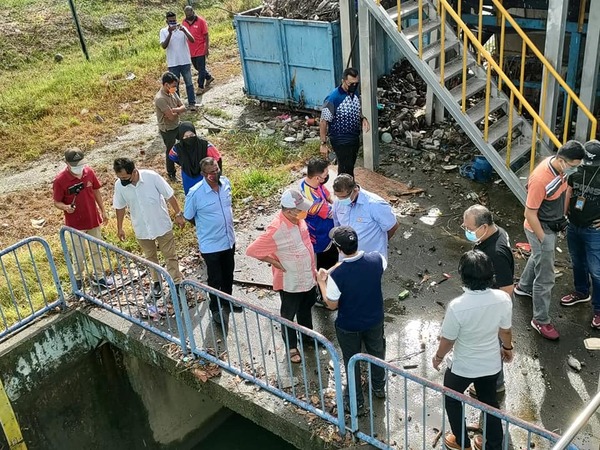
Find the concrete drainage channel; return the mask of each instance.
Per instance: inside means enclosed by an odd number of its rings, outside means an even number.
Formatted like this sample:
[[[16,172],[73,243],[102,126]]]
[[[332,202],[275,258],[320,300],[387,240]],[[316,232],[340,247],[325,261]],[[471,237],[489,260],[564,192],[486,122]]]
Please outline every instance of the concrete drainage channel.
[[[218,383],[200,381],[166,354],[163,341],[104,311],[87,309],[43,319],[0,344],[0,374],[29,449],[177,449],[232,449],[244,441],[244,448],[275,448],[283,450],[296,448],[321,449],[325,444],[313,438],[308,428],[270,409],[269,400],[255,403],[252,395],[243,395],[226,374],[222,374]],[[250,421],[267,427],[273,435],[252,425]],[[2,434],[0,441],[1,448],[9,448]],[[252,441],[238,435],[252,433]],[[234,411],[249,420],[234,416]],[[259,447],[252,447],[254,441]]]

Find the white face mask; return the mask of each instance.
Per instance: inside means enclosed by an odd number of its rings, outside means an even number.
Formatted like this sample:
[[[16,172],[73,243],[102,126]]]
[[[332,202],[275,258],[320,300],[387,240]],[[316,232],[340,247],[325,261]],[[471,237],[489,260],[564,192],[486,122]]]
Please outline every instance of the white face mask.
[[[84,169],[84,165],[79,165],[81,166],[69,166],[70,171],[75,175],[82,175]]]

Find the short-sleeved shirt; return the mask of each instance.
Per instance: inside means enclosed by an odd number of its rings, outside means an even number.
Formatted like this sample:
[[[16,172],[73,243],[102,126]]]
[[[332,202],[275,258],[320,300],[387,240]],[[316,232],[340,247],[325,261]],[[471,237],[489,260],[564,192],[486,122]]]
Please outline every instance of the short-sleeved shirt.
[[[94,171],[90,167],[85,166],[81,177],[79,178],[74,175],[66,168],[55,176],[53,184],[53,201],[60,202],[70,205],[74,204],[76,210],[72,213],[65,213],[65,224],[78,230],[85,231],[98,227],[101,224],[102,220],[97,207],[94,191],[100,189],[101,185]],[[68,191],[74,192],[78,188],[81,182],[82,188],[77,195]]]
[[[190,50],[187,43],[188,39],[183,30],[176,30],[172,32],[170,41],[166,49],[165,48],[166,54],[167,65],[169,68],[191,64]],[[161,44],[166,40],[169,34],[168,27],[160,29],[159,40]]]
[[[313,204],[309,210],[306,221],[315,253],[322,253],[330,243],[329,232],[334,226],[332,215],[333,215],[333,209],[331,204],[326,200],[330,197],[330,193],[324,185],[320,185],[316,188],[310,186],[304,179],[300,184],[300,191],[304,197],[313,202]]]
[[[590,227],[594,221],[600,219],[600,167],[589,167],[581,166],[577,172],[568,178],[568,185],[572,187],[571,196],[568,200],[569,202],[568,215],[570,223],[579,227]],[[575,208],[578,197],[583,197],[585,200],[582,210]]]
[[[557,221],[564,217],[565,205],[565,195],[567,188],[566,180],[564,176],[554,169],[551,164],[556,156],[551,156],[542,161],[534,170],[529,177],[527,185],[527,192],[526,207],[533,210],[537,210],[538,219],[541,221],[545,231],[549,232],[548,226],[544,226],[544,222],[550,222]],[[523,226],[530,231],[533,231],[526,219]]]
[[[160,131],[164,132],[176,129],[179,126],[180,120],[178,115],[176,115],[174,120],[168,120],[164,113],[170,109],[179,107],[183,105],[182,101],[177,94],[168,94],[164,92],[162,88],[155,94],[154,102],[158,126]]]
[[[512,302],[508,294],[500,290],[490,289],[478,291],[473,291],[463,288],[465,292],[448,304],[441,331],[441,336],[454,342],[451,372],[462,377],[473,378],[494,375],[501,370],[500,346],[498,337],[499,329],[511,329],[512,315]]]
[[[184,208],[184,217],[188,220],[194,219],[199,247],[201,254],[218,252],[231,249],[235,244],[235,239],[232,206],[232,198],[231,185],[227,177],[220,177],[219,187],[218,191],[213,190],[209,184],[204,180],[195,185],[186,196]]]
[[[497,227],[497,231],[480,243],[475,246],[474,248],[483,252],[491,259],[494,268],[495,282],[492,288],[499,288],[513,285],[514,281],[514,259],[511,248],[509,237],[506,231],[500,227]]]
[[[182,20],[182,25],[186,27],[194,38],[194,42],[187,40],[188,45],[191,57],[206,56],[206,49],[208,30],[208,26],[206,21],[203,17],[195,15],[191,23],[186,19]]]
[[[123,186],[120,180],[116,180],[114,189],[113,204],[115,209],[129,208],[132,225],[137,239],[152,240],[164,235],[172,229],[172,224],[167,207],[166,201],[172,197],[174,192],[167,182],[157,173],[151,170],[139,169],[139,179],[137,183]]]
[[[189,191],[192,187],[204,179],[201,173],[194,177],[187,174],[183,169],[181,172],[182,181],[184,192],[187,195]],[[221,158],[221,154],[213,144],[207,141],[207,150],[206,157],[212,157],[215,161],[219,161]],[[168,155],[169,159],[173,161],[178,164],[180,164],[179,159],[179,153],[181,149],[179,144],[175,144],[175,146],[169,151]]]
[[[391,208],[390,204],[378,196],[361,188],[357,197],[351,205],[341,205],[338,200],[334,202],[333,213],[334,225],[339,227],[339,225],[352,227],[356,231],[358,238],[358,249],[367,252],[377,251],[388,260],[388,237],[387,232],[393,228],[397,223],[397,219]]]
[[[362,122],[361,103],[358,93],[350,94],[340,86],[331,92],[325,100],[321,113],[321,120],[325,120],[329,123],[328,132],[332,146],[358,143],[361,132]]]
[[[246,254],[251,257],[258,259],[262,259],[266,257],[275,257],[285,269],[285,272],[273,266],[273,289],[277,291],[281,290],[292,293],[308,292],[315,286],[316,274],[316,265],[314,252],[305,220],[300,220],[298,225],[291,223],[280,210],[264,233],[257,238],[247,249]]]

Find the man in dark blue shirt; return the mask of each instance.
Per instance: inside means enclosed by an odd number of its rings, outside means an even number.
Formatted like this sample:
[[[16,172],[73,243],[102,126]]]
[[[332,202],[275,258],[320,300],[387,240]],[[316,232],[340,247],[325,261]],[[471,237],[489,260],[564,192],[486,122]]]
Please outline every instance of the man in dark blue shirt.
[[[347,173],[354,178],[354,166],[357,158],[361,131],[367,132],[371,129],[367,119],[362,116],[360,98],[358,94],[359,77],[357,69],[349,68],[344,71],[341,85],[334,89],[325,100],[321,113],[320,130],[320,136],[321,142],[320,151],[324,158],[328,156],[327,136],[329,135],[329,141],[338,161],[338,174]]]

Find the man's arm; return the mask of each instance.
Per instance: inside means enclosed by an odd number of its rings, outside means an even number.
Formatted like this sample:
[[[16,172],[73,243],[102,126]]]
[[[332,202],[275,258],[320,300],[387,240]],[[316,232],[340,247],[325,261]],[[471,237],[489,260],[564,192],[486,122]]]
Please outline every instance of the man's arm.
[[[54,206],[60,210],[65,212],[69,214],[73,213],[75,210],[75,208],[70,205],[66,204],[62,202],[54,201]]]
[[[205,35],[205,42],[206,47],[205,56],[208,57],[209,55],[209,36],[208,31]]]
[[[540,242],[544,241],[545,235],[541,223],[538,217],[538,210],[529,208],[530,207],[525,207],[525,211],[524,215],[529,225]]]
[[[399,227],[400,224],[397,220],[396,223],[392,228],[387,231],[388,239],[389,240],[392,238]]]
[[[173,121],[182,113],[186,112],[186,107],[183,105],[175,108],[171,108],[167,103],[165,99],[161,98],[155,101],[155,106],[162,112],[169,121]]]
[[[320,152],[323,156],[327,157],[327,156],[329,152],[329,148],[326,143],[327,141],[328,126],[328,122],[322,118],[321,119],[319,124],[320,136]]]
[[[94,193],[95,200],[98,208],[99,209],[101,214],[102,220],[104,222],[108,221],[108,217],[105,210],[103,202],[103,199],[101,194],[100,189],[94,189],[93,193]]]
[[[276,257],[275,253],[277,250],[277,246],[272,236],[275,231],[274,227],[269,226],[266,231],[262,234],[253,242],[249,245],[246,251],[246,255],[264,262],[266,262],[283,271],[285,270],[280,261]]]
[[[332,310],[336,310],[338,307],[338,301],[333,301],[328,298],[327,293],[327,284],[332,282],[329,279],[329,271],[321,267],[317,275],[318,288],[319,287],[321,294],[323,300],[328,309]],[[333,270],[336,266],[329,270]]]
[[[162,31],[161,34],[161,40],[160,44],[163,49],[167,49],[171,39],[172,33],[176,28],[175,26],[171,27],[172,26],[169,26],[167,31],[167,35],[166,35],[163,40]]]
[[[178,28],[182,31],[183,31],[187,38],[190,42],[194,43],[195,41],[194,37],[192,35],[186,27],[182,25]]]
[[[175,214],[175,221],[180,228],[183,228],[185,225],[185,220],[183,216],[183,213],[180,208],[177,200],[175,196],[176,195],[172,195],[167,201],[173,210]]]
[[[123,209],[116,209],[117,229],[117,233],[120,240],[123,241],[125,240],[125,233],[123,229],[123,223],[125,215],[125,208],[121,208]]]
[[[499,337],[501,341],[501,354],[503,362],[511,362],[513,358],[512,332],[511,328],[506,329],[500,328],[499,331]]]
[[[455,341],[442,337],[440,337],[438,348],[435,355],[433,356],[432,363],[435,370],[439,370],[439,366],[443,360],[445,356],[453,347]]]

